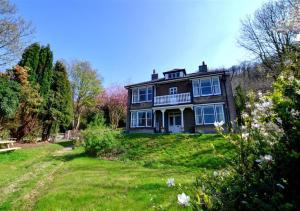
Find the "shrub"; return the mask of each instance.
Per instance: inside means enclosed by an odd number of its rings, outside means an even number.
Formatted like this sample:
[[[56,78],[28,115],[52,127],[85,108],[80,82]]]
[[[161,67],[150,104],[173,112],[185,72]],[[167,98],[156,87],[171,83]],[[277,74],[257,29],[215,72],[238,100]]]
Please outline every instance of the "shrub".
[[[120,151],[119,149],[120,143],[119,145],[120,131],[114,130],[104,127],[90,127],[82,132],[81,131],[81,135],[83,139],[83,145],[87,154],[94,156],[106,156],[112,154],[118,153]]]
[[[215,124],[218,130],[225,138],[236,146],[237,155],[233,160],[229,175],[207,179],[205,176],[198,178],[196,185],[197,192],[194,206],[198,209],[251,210],[298,210],[300,206],[299,188],[300,184],[299,180],[300,172],[299,168],[300,156],[299,132],[300,128],[300,80],[291,73],[287,71],[282,73],[273,85],[273,92],[264,97],[259,91],[256,99],[254,93],[249,93],[245,111],[241,115],[243,124],[237,133],[233,133],[225,134],[221,124]]]

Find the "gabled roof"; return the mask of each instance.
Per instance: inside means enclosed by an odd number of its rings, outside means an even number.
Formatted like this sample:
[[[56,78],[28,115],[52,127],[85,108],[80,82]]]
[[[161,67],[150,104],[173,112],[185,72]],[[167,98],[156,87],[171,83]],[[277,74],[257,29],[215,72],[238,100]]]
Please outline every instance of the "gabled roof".
[[[177,78],[172,79],[168,79],[162,78],[154,80],[146,81],[139,83],[129,85],[125,86],[125,88],[129,88],[146,85],[153,85],[159,83],[170,83],[172,82],[184,80],[191,79],[199,77],[203,77],[207,76],[214,75],[226,74],[226,71],[222,71],[224,70],[220,71],[216,71],[198,72],[190,73],[185,75],[185,76]],[[165,73],[169,72],[168,70],[167,72],[163,72]]]

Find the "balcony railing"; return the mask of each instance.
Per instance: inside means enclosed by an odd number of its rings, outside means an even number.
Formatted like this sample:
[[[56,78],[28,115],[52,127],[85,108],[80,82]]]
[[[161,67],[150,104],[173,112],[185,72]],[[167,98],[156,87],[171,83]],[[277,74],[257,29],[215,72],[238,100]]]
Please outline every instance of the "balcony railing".
[[[190,93],[179,93],[181,94],[166,95],[162,96],[158,96],[154,97],[154,106],[161,105],[172,105],[176,104],[187,103],[191,102],[191,98]]]

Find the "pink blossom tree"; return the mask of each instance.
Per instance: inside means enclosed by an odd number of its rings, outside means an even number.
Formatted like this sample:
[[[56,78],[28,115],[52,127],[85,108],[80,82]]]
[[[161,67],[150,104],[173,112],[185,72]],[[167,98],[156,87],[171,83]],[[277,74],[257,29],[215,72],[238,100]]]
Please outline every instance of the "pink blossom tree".
[[[125,119],[126,119],[127,107],[127,91],[122,85],[116,84],[118,85],[113,85],[105,89],[103,93],[102,94],[98,96],[99,104],[100,107],[105,107],[108,109],[110,122],[113,129],[116,129],[119,125],[120,120]]]

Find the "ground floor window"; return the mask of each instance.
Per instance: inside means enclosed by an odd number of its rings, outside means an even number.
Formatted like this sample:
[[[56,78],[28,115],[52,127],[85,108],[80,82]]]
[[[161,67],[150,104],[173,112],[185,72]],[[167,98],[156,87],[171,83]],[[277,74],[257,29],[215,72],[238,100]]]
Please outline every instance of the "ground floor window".
[[[195,113],[196,125],[201,125],[214,124],[214,122],[221,122],[221,121],[225,122],[224,108],[224,104],[219,103],[217,104],[208,104],[195,106]]]
[[[131,127],[152,127],[152,111],[150,110],[145,110],[143,111],[132,111],[131,114]]]

